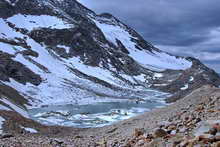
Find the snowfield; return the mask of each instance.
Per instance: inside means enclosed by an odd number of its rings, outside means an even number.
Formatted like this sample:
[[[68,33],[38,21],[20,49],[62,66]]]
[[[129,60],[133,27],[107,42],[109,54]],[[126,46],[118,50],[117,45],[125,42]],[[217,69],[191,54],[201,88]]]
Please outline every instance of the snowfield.
[[[19,52],[29,49],[16,45],[11,45],[10,43],[0,42],[0,50],[6,53],[13,55],[12,59],[23,64],[32,71],[37,74],[42,78],[43,82],[37,86],[30,83],[22,84],[11,78],[9,82],[2,82],[5,84],[17,90],[26,98],[31,97],[32,99],[28,101],[31,106],[27,106],[28,109],[45,105],[51,105],[74,104],[82,105],[100,102],[115,101],[119,100],[141,98],[146,100],[156,98],[151,89],[147,89],[148,85],[140,87],[140,83],[145,84],[148,82],[145,74],[142,74],[134,76],[127,75],[124,73],[116,73],[121,77],[119,78],[114,75],[112,71],[117,72],[110,64],[111,70],[107,70],[101,65],[98,67],[94,67],[83,64],[79,57],[74,57],[69,59],[61,58],[53,51],[48,52],[48,45],[40,44],[28,36],[9,26],[8,23],[14,24],[16,28],[20,28],[27,29],[29,32],[39,28],[60,29],[70,29],[75,27],[63,19],[54,16],[44,15],[37,16],[35,15],[27,15],[17,14],[5,19],[0,18],[0,38],[10,41],[19,42],[19,39],[24,40],[31,49],[39,55],[38,57],[27,56],[29,57],[27,58]],[[135,44],[131,39],[137,39],[129,34],[122,25],[116,26],[108,24],[103,24],[96,20],[94,20],[97,26],[101,29],[108,40],[117,46],[116,39],[119,39],[129,51],[129,56],[136,60],[139,64],[148,69],[152,69],[159,72],[154,74],[152,78],[160,78],[164,75],[158,73],[165,69],[185,69],[191,66],[192,63],[182,58],[177,58],[162,52],[149,52],[145,50],[140,50],[136,49]],[[17,106],[8,99],[2,98],[0,101],[10,106],[10,109],[0,104],[0,109],[5,110],[12,110],[19,113],[25,117],[29,117],[26,111]],[[112,86],[114,88],[110,88],[101,84],[77,75],[70,69],[72,69],[81,72],[91,78],[102,81]],[[56,47],[65,49],[66,53],[70,53],[70,47],[59,43]],[[45,67],[47,70],[42,69],[41,66]],[[163,94],[158,92],[158,94],[164,95]],[[127,82],[131,83],[130,86]]]
[[[126,84],[122,81],[113,76],[111,72],[104,69],[100,67],[92,67],[82,64],[79,58],[65,59],[59,60],[55,58],[56,54],[52,55],[45,49],[46,47],[39,44],[32,39],[27,36],[15,31],[6,24],[4,20],[1,21],[4,26],[3,34],[9,34],[8,38],[13,39],[17,37],[22,38],[27,38],[26,41],[29,46],[31,46],[32,50],[38,53],[40,57],[29,57],[34,61],[42,65],[48,69],[49,73],[46,72],[25,58],[21,54],[17,54],[14,60],[19,62],[23,64],[37,74],[39,74],[44,81],[44,82],[37,86],[27,83],[25,86],[19,83],[12,79],[10,79],[10,82],[5,82],[5,84],[14,88],[22,94],[26,94],[34,99],[30,103],[35,107],[43,105],[57,104],[68,103],[75,103],[86,104],[98,101],[95,93],[98,93],[112,96],[113,97],[119,97],[124,95],[123,93],[112,90],[103,86],[82,78],[77,77],[75,74],[69,71],[68,67],[71,67],[88,75],[100,79],[109,83],[116,86],[125,88]],[[7,53],[11,54],[15,54],[20,51],[27,50],[19,46],[14,46],[4,43],[0,43],[1,50]],[[138,76],[134,77],[134,79],[144,82],[145,80],[142,74]],[[121,76],[130,81],[134,82],[133,78],[127,75],[122,74]],[[60,45],[58,47],[66,48],[68,53],[68,47]],[[74,87],[74,83],[80,86],[78,87]],[[131,89],[133,87],[126,87]],[[65,80],[68,79],[68,82]],[[103,99],[101,100],[107,100]]]
[[[29,118],[29,116],[27,112],[27,111],[13,103],[7,99],[5,98],[0,98],[0,102],[2,102],[2,103],[7,105],[11,108],[6,107],[8,108],[4,107],[6,106],[0,105],[0,110],[13,111],[17,112],[18,113],[27,118]]]
[[[4,118],[0,116],[0,135],[3,133],[2,128],[3,122],[6,120]]]
[[[20,39],[23,35],[15,31],[10,27],[8,25],[4,19],[0,18],[0,27],[1,25],[0,34],[0,38],[13,39],[17,40],[14,38],[16,37],[20,37]]]
[[[56,58],[57,54],[53,52],[48,52],[45,45],[41,45],[28,36],[15,31],[14,29],[8,26],[7,21],[15,24],[17,28],[25,28],[30,31],[34,29],[41,28],[61,29],[74,27],[73,26],[56,17],[44,15],[38,16],[17,14],[11,17],[6,20],[0,19],[0,25],[4,28],[0,30],[0,38],[5,38],[15,40],[18,38],[26,38],[27,45],[31,46],[31,49],[39,54],[39,57],[29,57],[35,62],[47,68],[49,71],[45,71],[27,59],[21,54],[17,53],[26,49],[20,46],[15,46],[5,43],[0,43],[0,49],[5,52],[10,54],[15,55],[14,60],[23,64],[35,73],[40,75],[44,82],[37,86],[27,83],[25,86],[12,79],[8,82],[3,82],[7,85],[17,90],[23,95],[30,96],[34,99],[29,103],[34,107],[39,107],[43,105],[72,103],[83,104],[87,104],[99,101],[106,101],[105,97],[99,100],[99,95],[101,95],[113,98],[119,98],[135,97],[135,91],[142,90],[138,88],[135,89],[116,77],[109,71],[101,67],[92,67],[83,64],[78,57],[76,57],[69,59]],[[149,67],[149,65],[161,67],[163,60],[167,60],[167,67],[174,68],[186,66],[185,62],[180,60],[173,65],[172,60],[178,60],[174,57],[163,54],[153,54],[146,51],[142,51],[135,49],[135,44],[130,40],[132,36],[122,28],[96,22],[98,26],[102,29],[108,39],[114,43],[116,38],[120,39],[124,45],[128,48],[130,53],[129,55],[144,66]],[[125,91],[116,91],[86,79],[77,76],[68,69],[70,67],[77,70],[87,75],[104,81],[116,87],[119,87]],[[146,82],[146,78],[144,74],[132,77],[121,73],[120,76],[134,84],[138,81],[144,83]],[[64,48],[68,54],[70,49],[70,47],[63,45],[59,45],[56,47]],[[24,116],[28,116],[19,109],[15,109]],[[154,77],[159,77],[163,75],[158,74]],[[166,59],[162,59],[164,55]],[[180,66],[179,62],[183,62]],[[158,63],[155,65],[152,63]]]
[[[124,46],[128,49],[129,53],[129,56],[136,60],[138,63],[147,68],[149,67],[149,65],[165,69],[171,69],[178,70],[182,69],[183,70],[191,67],[192,65],[192,63],[182,58],[176,58],[176,57],[163,52],[152,52],[154,53],[148,52],[150,51],[136,49],[135,45],[137,45],[135,43],[130,40],[133,39],[137,39],[129,34],[129,32],[125,30],[125,28],[121,26],[116,26],[111,24],[103,23],[99,22],[99,21],[94,19],[95,24],[101,29],[105,36],[107,40],[108,40],[113,43],[117,46],[117,44],[116,39],[120,40]]]
[[[72,28],[75,27],[71,24],[68,24],[68,22],[66,22],[61,19],[54,16],[44,15],[37,16],[33,15],[27,15],[17,14],[7,19],[7,22],[11,22],[11,23],[16,25],[16,27],[21,28],[27,29],[27,30],[31,31],[38,28],[42,28],[59,29],[65,29]]]

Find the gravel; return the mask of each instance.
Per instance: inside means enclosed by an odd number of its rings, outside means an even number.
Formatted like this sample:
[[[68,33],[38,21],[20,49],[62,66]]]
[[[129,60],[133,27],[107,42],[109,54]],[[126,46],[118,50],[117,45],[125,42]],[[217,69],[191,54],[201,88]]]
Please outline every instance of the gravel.
[[[145,140],[141,139],[137,140],[136,144],[143,145],[148,137],[152,138],[151,134],[157,129],[163,129],[167,131],[173,136],[178,136],[176,131],[177,125],[171,126],[175,121],[177,124],[191,120],[192,123],[196,125],[203,121],[212,120],[220,120],[219,110],[220,106],[220,89],[207,85],[196,90],[184,98],[170,105],[163,108],[159,108],[130,119],[118,122],[112,125],[99,128],[93,128],[83,129],[64,127],[54,126],[52,127],[44,126],[33,121],[25,119],[13,113],[13,115],[6,114],[6,112],[0,112],[0,113],[6,120],[4,126],[4,132],[8,132],[13,134],[13,137],[8,138],[0,139],[0,146],[8,147],[12,147],[16,146],[20,147],[30,147],[41,147],[60,146],[71,147],[69,146],[85,147],[89,146],[92,147],[98,146],[117,147],[122,146],[128,144],[132,140],[136,140],[138,135],[134,136],[134,134],[140,134],[140,136],[145,135]],[[38,130],[38,133],[32,134],[23,130],[19,130],[15,131],[13,127],[15,128],[20,125]],[[184,138],[184,132],[192,133],[197,126],[191,128],[189,127],[182,127],[178,130],[183,134],[182,138]],[[167,143],[161,138],[153,139],[153,143],[162,146]],[[191,114],[195,115],[199,113],[199,115],[201,110],[201,115],[192,120]],[[182,140],[172,139],[171,138],[170,142],[181,143]],[[144,131],[143,133],[141,132],[135,133],[135,130]],[[16,119],[16,123],[10,119]],[[211,99],[210,103],[206,102]],[[216,101],[212,100],[216,98]],[[180,122],[178,122],[179,118]],[[170,130],[166,130],[169,128]]]

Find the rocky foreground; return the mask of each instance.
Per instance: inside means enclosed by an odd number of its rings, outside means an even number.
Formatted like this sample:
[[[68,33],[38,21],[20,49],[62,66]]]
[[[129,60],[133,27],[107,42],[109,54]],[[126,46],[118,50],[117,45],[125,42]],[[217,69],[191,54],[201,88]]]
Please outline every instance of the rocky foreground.
[[[81,129],[55,126],[51,127],[44,126],[33,121],[29,120],[17,115],[16,113],[11,113],[4,111],[0,112],[1,116],[5,119],[3,126],[3,133],[0,138],[0,146],[9,147],[51,147],[57,146],[66,147],[70,147],[74,146],[79,147],[123,147],[188,147],[220,147],[220,89],[208,85],[196,90],[184,98],[164,108],[157,109],[131,119],[119,122],[113,125],[100,128],[95,128]],[[37,132],[29,131],[26,129],[21,129],[25,127],[34,128]]]

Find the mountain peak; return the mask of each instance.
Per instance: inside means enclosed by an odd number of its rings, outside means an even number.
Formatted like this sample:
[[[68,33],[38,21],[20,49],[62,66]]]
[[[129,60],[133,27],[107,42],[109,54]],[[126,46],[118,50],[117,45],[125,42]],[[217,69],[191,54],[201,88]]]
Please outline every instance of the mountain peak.
[[[104,98],[108,98],[129,99],[133,98],[140,99],[146,96],[146,90],[150,88],[174,94],[173,100],[179,99],[204,84],[208,84],[216,86],[220,85],[220,78],[215,72],[193,58],[188,58],[171,55],[158,49],[148,42],[133,29],[110,14],[105,13],[100,15],[96,14],[76,1],[62,0],[21,0],[19,1],[5,1],[0,4],[0,25],[2,29],[0,31],[0,65],[0,84],[11,88],[19,93],[25,102],[25,106],[29,108],[60,103],[67,103],[86,104],[91,101],[95,102]],[[8,93],[2,93],[0,88],[0,94],[5,95],[7,97]],[[12,101],[11,96],[8,99]]]

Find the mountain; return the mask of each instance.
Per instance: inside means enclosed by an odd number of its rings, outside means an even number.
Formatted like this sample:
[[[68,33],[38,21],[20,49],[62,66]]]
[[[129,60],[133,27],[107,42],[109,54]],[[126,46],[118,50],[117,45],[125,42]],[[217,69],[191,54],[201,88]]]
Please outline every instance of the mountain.
[[[134,30],[110,14],[104,13],[99,15],[85,7],[75,0],[0,0],[0,96],[0,110],[13,110],[27,117],[26,108],[38,107],[46,105],[70,103],[87,104],[96,101],[100,101],[105,98],[135,98],[139,99],[144,97],[146,93],[144,89],[149,88],[170,93],[173,95],[166,101],[171,102],[179,99],[205,84],[216,86],[220,86],[220,76],[213,70],[208,68],[198,60],[190,57],[181,57],[170,54],[155,47],[150,43],[146,41]]]

